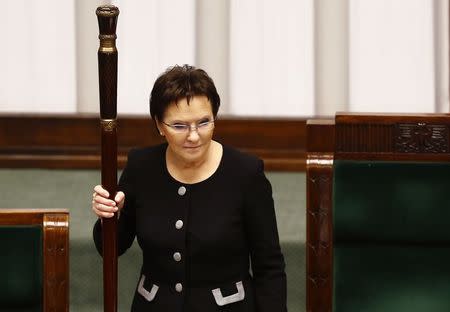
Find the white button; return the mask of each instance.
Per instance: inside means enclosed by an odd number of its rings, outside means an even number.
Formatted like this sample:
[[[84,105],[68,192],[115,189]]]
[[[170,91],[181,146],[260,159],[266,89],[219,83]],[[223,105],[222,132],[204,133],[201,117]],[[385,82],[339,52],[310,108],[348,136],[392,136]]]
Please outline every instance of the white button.
[[[182,288],[182,284],[181,283],[177,283],[175,286],[175,290],[178,292],[181,292],[183,287]]]
[[[186,193],[186,187],[182,186],[178,189],[178,193],[181,197],[182,196]]]
[[[173,255],[173,259],[178,262],[181,260],[181,254],[179,252],[175,252]]]
[[[183,221],[181,220],[177,220],[175,224],[176,229],[181,229],[183,226]]]

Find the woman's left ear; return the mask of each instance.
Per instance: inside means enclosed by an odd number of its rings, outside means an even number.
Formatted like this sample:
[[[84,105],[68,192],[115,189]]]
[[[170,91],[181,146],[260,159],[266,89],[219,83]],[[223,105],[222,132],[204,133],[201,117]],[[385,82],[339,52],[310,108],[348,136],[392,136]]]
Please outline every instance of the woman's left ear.
[[[161,136],[164,136],[164,133],[161,131],[160,126],[159,120],[156,118],[155,117],[156,124],[158,131]]]

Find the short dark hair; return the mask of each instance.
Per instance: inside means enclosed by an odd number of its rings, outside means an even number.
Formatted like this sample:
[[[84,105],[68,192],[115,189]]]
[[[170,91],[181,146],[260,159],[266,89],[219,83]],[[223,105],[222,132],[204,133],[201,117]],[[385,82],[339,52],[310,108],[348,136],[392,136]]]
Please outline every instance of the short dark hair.
[[[206,96],[211,103],[214,119],[217,115],[220,104],[220,99],[213,81],[204,70],[186,64],[182,66],[177,65],[170,67],[158,77],[154,84],[153,88],[151,92],[149,104],[151,117],[155,120],[155,117],[161,121],[167,108],[171,103],[176,102],[181,99],[186,98],[188,103],[193,96]]]

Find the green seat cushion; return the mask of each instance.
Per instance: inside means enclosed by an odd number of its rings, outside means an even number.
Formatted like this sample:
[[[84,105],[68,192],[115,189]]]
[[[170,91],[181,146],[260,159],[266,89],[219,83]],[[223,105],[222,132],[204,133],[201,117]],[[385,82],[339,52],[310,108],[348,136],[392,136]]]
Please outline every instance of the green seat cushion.
[[[422,163],[369,162],[357,161],[341,161],[337,160],[334,165],[333,188],[333,231],[335,241],[358,241],[439,242],[450,242],[450,164]]]
[[[0,311],[21,312],[42,311],[42,272],[43,268],[42,239],[42,228],[39,226],[2,226],[0,229],[0,274],[1,278],[0,287]]]
[[[439,312],[450,311],[450,246],[440,246],[428,247],[399,245],[355,244],[342,244],[334,246],[334,277],[333,312],[422,312],[426,311]]]
[[[345,161],[336,160],[334,164],[333,181],[333,311],[353,312],[428,311],[450,311],[450,231],[450,165],[443,163],[433,163]]]

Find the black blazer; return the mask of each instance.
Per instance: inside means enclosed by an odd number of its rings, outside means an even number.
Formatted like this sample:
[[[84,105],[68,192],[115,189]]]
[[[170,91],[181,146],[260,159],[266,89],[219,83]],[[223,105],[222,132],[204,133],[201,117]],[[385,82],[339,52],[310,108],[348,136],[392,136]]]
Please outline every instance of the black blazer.
[[[161,312],[213,312],[218,311],[241,312],[286,312],[286,280],[284,259],[280,249],[271,185],[264,175],[263,162],[255,157],[244,154],[224,145],[221,162],[215,173],[204,181],[193,184],[181,183],[172,178],[167,169],[165,159],[166,143],[155,147],[133,150],[128,154],[128,163],[120,178],[119,187],[126,194],[125,205],[121,212],[118,225],[119,245],[119,254],[124,253],[132,244],[136,236],[143,253],[143,263],[132,306],[132,311]],[[94,227],[94,240],[98,251],[102,254],[101,224],[98,220]]]

